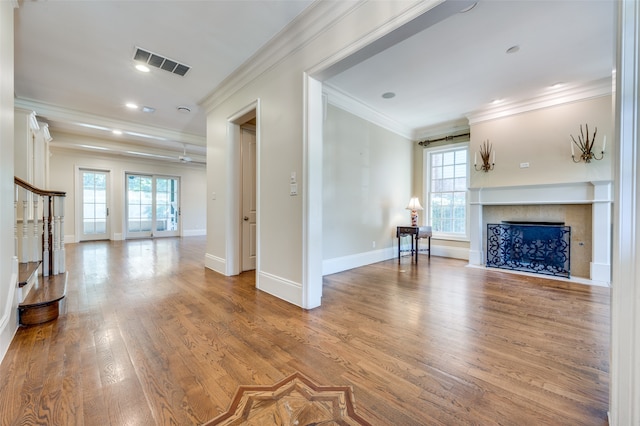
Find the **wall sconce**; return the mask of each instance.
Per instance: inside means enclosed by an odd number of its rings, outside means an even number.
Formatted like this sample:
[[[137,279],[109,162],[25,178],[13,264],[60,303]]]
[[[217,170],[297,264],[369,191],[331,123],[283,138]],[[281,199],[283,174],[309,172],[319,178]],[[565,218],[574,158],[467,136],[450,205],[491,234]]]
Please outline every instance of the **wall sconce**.
[[[411,226],[418,226],[418,215],[417,211],[419,210],[423,210],[423,208],[420,203],[418,197],[412,197],[409,202],[408,207],[407,205],[406,209],[411,211]]]
[[[494,169],[495,165],[495,151],[492,150],[492,145],[486,139],[480,148],[480,153],[482,164],[480,168],[477,167],[477,153],[474,154],[474,169],[477,171],[481,171],[487,172]],[[492,160],[490,163],[490,158],[492,155]]]
[[[600,159],[599,159],[593,151],[593,149],[597,132],[597,126],[593,134],[593,137],[589,140],[588,124],[585,124],[586,138],[581,125],[580,128],[581,133],[577,141],[576,141],[572,134],[570,136],[572,140],[571,145],[571,149],[572,159],[574,163],[578,163],[583,160],[586,163],[590,163],[592,159],[599,160],[603,159],[606,146],[606,134],[603,140]],[[580,149],[581,153],[577,160],[576,159],[574,149],[574,145]]]

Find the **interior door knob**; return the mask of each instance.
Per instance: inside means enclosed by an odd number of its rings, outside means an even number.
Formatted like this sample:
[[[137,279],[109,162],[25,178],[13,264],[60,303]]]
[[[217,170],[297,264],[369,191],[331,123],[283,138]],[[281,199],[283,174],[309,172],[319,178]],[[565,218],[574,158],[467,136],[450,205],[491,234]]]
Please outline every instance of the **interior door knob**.
[[[249,219],[249,217],[248,216],[244,216],[243,220],[246,221],[250,220]]]

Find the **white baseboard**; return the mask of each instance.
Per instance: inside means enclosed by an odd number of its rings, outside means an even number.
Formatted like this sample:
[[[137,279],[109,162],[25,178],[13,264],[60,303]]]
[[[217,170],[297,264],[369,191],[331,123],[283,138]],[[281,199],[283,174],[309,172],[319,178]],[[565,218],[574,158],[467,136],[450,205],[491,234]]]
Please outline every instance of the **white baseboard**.
[[[393,258],[397,256],[397,247],[391,247],[387,248],[361,253],[335,258],[323,260],[322,272],[323,276],[328,275],[363,266],[379,262]]]
[[[335,258],[323,260],[323,266],[322,270],[323,276],[348,270],[391,259],[397,257],[397,246]],[[469,250],[464,248],[434,245],[432,240],[431,249],[431,254],[436,256],[467,260],[469,259]],[[421,254],[424,247],[424,243],[421,247]]]
[[[302,301],[302,284],[271,274],[264,272],[259,272],[256,277],[256,287],[261,290],[297,306],[304,308]]]
[[[64,244],[77,243],[76,238],[74,234],[69,234],[71,235],[64,235]]]
[[[183,230],[182,235],[183,237],[196,236],[205,236],[206,234],[206,229],[195,229],[191,230]]]
[[[205,253],[205,267],[221,274],[226,275],[226,260],[208,253]]]

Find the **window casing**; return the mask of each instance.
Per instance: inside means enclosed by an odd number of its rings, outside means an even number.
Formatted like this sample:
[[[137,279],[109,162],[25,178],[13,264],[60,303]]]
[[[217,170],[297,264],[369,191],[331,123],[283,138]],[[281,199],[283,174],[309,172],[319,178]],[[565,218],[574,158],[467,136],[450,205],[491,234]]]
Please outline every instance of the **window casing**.
[[[469,204],[468,188],[469,184],[469,143],[456,143],[458,144],[424,150],[424,160],[425,214],[426,223],[433,227],[433,236],[443,239],[469,241],[469,220],[468,216]]]

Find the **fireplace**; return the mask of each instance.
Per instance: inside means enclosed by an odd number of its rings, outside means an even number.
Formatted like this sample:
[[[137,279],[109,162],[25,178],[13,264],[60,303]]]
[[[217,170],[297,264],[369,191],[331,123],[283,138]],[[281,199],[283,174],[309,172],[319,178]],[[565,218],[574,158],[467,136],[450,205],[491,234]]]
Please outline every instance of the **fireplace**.
[[[571,263],[570,270],[571,278],[596,285],[609,285],[611,277],[612,215],[612,181],[593,181],[572,183],[518,186],[470,188],[470,236],[469,265],[487,266],[488,223],[504,225],[502,221],[516,219],[521,222],[532,221],[559,221],[571,227]]]
[[[485,266],[570,278],[571,228],[560,222],[510,221],[504,221],[499,224],[487,224],[487,260]]]

